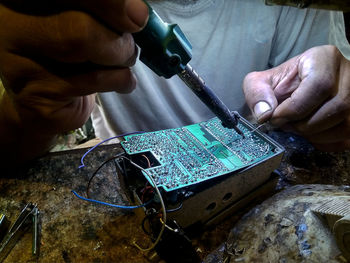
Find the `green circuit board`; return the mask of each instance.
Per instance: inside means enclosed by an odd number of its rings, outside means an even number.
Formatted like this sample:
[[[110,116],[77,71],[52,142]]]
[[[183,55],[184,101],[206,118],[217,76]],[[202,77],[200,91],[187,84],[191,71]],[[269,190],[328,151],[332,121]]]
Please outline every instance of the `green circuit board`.
[[[121,142],[123,149],[130,155],[146,153],[151,153],[159,164],[145,169],[150,176],[152,176],[158,187],[163,187],[165,191],[171,191],[195,184],[226,174],[231,173],[255,164],[276,154],[276,146],[262,134],[253,130],[251,126],[245,121],[239,120],[238,127],[245,134],[244,138],[232,129],[224,128],[218,118],[213,118],[208,121],[179,128],[158,131],[126,136],[124,137],[125,141]],[[144,171],[143,172],[146,178],[152,183]]]

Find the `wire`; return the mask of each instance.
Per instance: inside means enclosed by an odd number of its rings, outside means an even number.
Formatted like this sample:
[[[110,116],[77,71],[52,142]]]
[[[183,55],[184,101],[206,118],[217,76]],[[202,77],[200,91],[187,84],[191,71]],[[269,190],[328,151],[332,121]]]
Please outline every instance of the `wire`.
[[[183,203],[182,203],[176,208],[167,210],[167,213],[170,213],[175,212],[181,209],[183,205]]]
[[[160,218],[160,222],[165,225],[165,227],[170,230],[176,233],[179,232],[177,230],[172,228],[166,224],[164,223],[166,222],[162,222],[164,221]]]
[[[135,131],[137,132],[126,133],[119,135],[106,139],[101,142],[97,144],[91,148],[86,152],[84,154],[81,159],[81,165],[78,167],[79,169],[85,167],[84,160],[85,157],[92,151],[100,145],[104,143],[113,139],[130,135],[136,134],[145,133],[144,131]]]
[[[129,161],[130,163],[144,172],[152,183],[159,197],[163,213],[163,217],[161,223],[162,221],[162,226],[157,238],[156,239],[154,243],[148,248],[142,248],[135,242],[132,243],[137,247],[137,248],[143,252],[146,252],[151,250],[155,248],[155,247],[159,242],[163,234],[165,228],[166,220],[166,210],[165,206],[164,201],[158,187],[155,182],[151,175],[148,173],[149,172],[128,158],[124,156],[119,157],[122,158],[123,158]]]
[[[134,209],[143,207],[149,204],[149,203],[154,200],[150,200],[147,202],[138,206],[126,206],[113,204],[97,200],[93,199],[86,198],[82,196],[81,196],[73,190],[70,191],[77,197],[82,200],[90,202],[104,205],[118,208],[127,209]]]
[[[250,131],[250,133],[252,133],[257,130],[266,125],[266,123],[263,123],[261,124],[253,129],[253,130]]]
[[[97,174],[98,170],[102,168],[104,164],[113,159],[120,158],[126,159],[133,165],[145,173],[146,175],[152,183],[156,191],[160,201],[163,213],[162,224],[161,229],[154,243],[148,248],[143,248],[138,245],[135,241],[133,243],[137,248],[143,252],[149,251],[155,248],[155,247],[159,242],[163,234],[166,224],[166,210],[163,198],[156,183],[152,177],[148,172],[148,171],[132,161],[132,160],[124,156],[115,156],[109,159],[99,166],[98,168],[90,179],[88,184],[90,184],[93,177]],[[81,199],[86,201],[105,205],[113,207],[121,208],[126,209],[132,209],[139,208],[145,206],[153,200],[153,199],[141,205],[137,206],[127,206],[117,205],[109,203],[96,200],[83,197],[78,194],[72,189],[72,193],[77,197]],[[135,132],[118,135],[102,141],[91,148],[82,156],[81,160],[81,164],[79,168],[85,167],[84,158],[92,151],[100,145],[110,140],[129,135],[135,134],[144,133],[144,131]],[[148,160],[148,164],[150,165],[149,160],[145,155]]]
[[[147,161],[147,163],[148,167],[146,168],[150,168],[151,166],[151,164],[149,158],[145,155],[144,154],[140,156],[144,157]]]
[[[120,157],[120,156],[125,153],[122,152],[110,158],[102,163],[94,172],[90,178],[87,185],[86,191],[86,195],[89,199],[90,198],[89,195],[90,185],[93,179],[97,174],[98,172],[104,165],[112,160],[113,160]]]

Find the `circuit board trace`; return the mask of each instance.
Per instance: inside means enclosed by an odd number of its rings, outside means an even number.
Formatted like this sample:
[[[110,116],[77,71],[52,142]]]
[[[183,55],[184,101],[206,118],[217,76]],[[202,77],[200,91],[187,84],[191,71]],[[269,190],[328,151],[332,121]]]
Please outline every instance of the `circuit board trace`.
[[[264,160],[275,154],[275,146],[255,131],[251,132],[252,128],[246,123],[240,121],[238,127],[243,131],[245,138],[232,129],[228,129],[222,126],[219,118],[214,118],[205,122],[186,126],[179,128],[139,134],[126,136],[121,144],[128,155],[147,153],[151,153],[159,163],[159,165],[146,168],[147,173],[153,178],[158,187],[163,187],[165,191],[171,191],[199,183],[212,178],[240,170],[248,166],[253,165]],[[148,176],[143,172],[146,178]],[[153,183],[148,179],[151,184]]]

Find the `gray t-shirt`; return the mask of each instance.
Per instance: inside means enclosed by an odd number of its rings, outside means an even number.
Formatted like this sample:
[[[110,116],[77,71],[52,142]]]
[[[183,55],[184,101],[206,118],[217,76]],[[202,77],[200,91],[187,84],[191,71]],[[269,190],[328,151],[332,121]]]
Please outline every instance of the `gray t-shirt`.
[[[261,71],[278,65],[290,58],[303,52],[312,47],[325,44],[335,44],[345,56],[350,57],[350,47],[345,36],[344,23],[342,13],[317,10],[301,10],[291,7],[265,6],[263,0],[198,0],[191,4],[183,4],[165,1],[148,1],[164,21],[171,23],[177,23],[190,41],[193,47],[193,57],[190,64],[231,110],[236,110],[246,117],[248,113],[241,86],[245,75],[252,71]],[[104,139],[119,134],[136,131],[151,131],[182,126],[206,120],[214,116],[198,98],[185,86],[177,76],[167,79],[159,77],[142,63],[138,61],[133,69],[138,81],[137,88],[132,94],[119,94],[112,92],[97,94],[97,105],[92,115],[93,122],[97,136]]]

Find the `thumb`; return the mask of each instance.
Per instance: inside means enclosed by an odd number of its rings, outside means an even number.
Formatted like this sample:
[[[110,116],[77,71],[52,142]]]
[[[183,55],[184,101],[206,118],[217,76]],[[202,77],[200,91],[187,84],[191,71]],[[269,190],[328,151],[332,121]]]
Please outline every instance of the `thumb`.
[[[249,73],[245,78],[243,82],[243,89],[245,96],[246,101],[248,106],[259,123],[262,123],[270,119],[274,110],[278,105],[276,97],[274,93],[272,84],[273,70],[268,70],[266,71]]]

